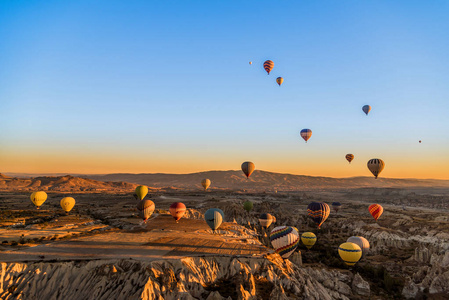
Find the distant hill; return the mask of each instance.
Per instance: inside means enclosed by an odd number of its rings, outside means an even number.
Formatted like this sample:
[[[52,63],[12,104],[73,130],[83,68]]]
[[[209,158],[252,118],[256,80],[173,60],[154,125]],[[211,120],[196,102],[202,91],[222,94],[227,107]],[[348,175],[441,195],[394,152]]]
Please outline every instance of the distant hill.
[[[111,182],[104,182],[91,179],[76,177],[70,175],[53,177],[49,176],[45,176],[30,178],[18,178],[10,177],[0,174],[0,191],[33,191],[37,190],[65,192],[101,192],[105,191],[112,192],[126,192],[133,191],[137,185],[136,184],[117,181]]]
[[[211,171],[186,174],[165,174],[161,173],[149,174],[135,174],[123,173],[100,175],[83,175],[83,177],[103,181],[123,181],[138,184],[142,184],[157,188],[164,188],[168,187],[188,189],[201,189],[201,179],[207,178],[212,181],[210,189],[230,189],[234,190],[239,189],[262,190],[270,191],[271,190],[288,191],[314,189],[339,189],[373,187],[393,187],[397,188],[420,187],[449,187],[449,180],[439,180],[401,179],[365,177],[342,178],[320,177],[286,174],[256,170],[247,180],[241,171]]]

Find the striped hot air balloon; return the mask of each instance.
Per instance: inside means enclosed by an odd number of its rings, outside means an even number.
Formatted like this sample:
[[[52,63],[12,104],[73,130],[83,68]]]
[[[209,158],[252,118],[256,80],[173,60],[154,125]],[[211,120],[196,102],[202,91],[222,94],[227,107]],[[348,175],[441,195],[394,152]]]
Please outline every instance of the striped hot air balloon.
[[[186,209],[186,207],[183,203],[179,202],[174,202],[169,208],[170,213],[176,221],[177,222],[180,220],[185,213]]]
[[[368,169],[370,170],[377,180],[378,175],[381,173],[385,166],[385,164],[383,160],[376,158],[372,159],[370,159],[367,164]]]
[[[246,176],[248,179],[251,174],[252,174],[255,169],[255,164],[251,162],[247,161],[247,162],[242,163],[241,168],[243,172]]]
[[[301,137],[307,142],[310,138],[312,135],[312,131],[309,129],[302,129],[300,133]]]
[[[368,253],[370,246],[368,240],[363,237],[359,236],[352,236],[346,240],[349,242],[356,244],[361,248],[362,252],[362,259]]]
[[[284,258],[288,258],[295,250],[299,244],[299,235],[298,231],[294,228],[289,226],[280,226],[273,229],[270,234],[270,240],[275,250],[280,256]]]
[[[259,216],[259,222],[262,228],[263,227],[267,228],[272,224],[273,220],[273,216],[272,215],[267,213],[264,213]]]
[[[370,111],[371,109],[371,106],[369,105],[364,105],[362,108],[363,111],[367,116]]]
[[[351,266],[355,265],[360,259],[362,256],[362,251],[360,247],[357,244],[349,242],[348,242],[341,244],[338,249],[339,254],[342,259],[345,263],[346,265]]]
[[[348,162],[351,163],[354,158],[354,155],[352,154],[347,154],[345,157]]]
[[[301,235],[301,240],[304,245],[309,249],[316,243],[317,238],[315,234],[311,232],[306,232]]]
[[[276,82],[277,82],[280,87],[283,82],[284,80],[282,77],[278,77],[276,80]]]
[[[274,66],[274,62],[270,60],[266,60],[263,65],[263,66],[265,70],[268,74],[269,75],[272,70]]]
[[[141,200],[137,205],[138,215],[146,222],[151,216],[154,211],[155,207],[155,205],[153,201],[149,200]]]
[[[377,204],[373,204],[369,206],[369,211],[370,213],[376,221],[377,221],[380,216],[382,215],[383,211],[383,207],[381,205]]]
[[[328,204],[321,202],[320,203],[316,202],[313,202],[308,205],[307,209],[309,217],[317,224],[318,228],[322,227],[321,226],[328,217],[330,213],[330,209]]]

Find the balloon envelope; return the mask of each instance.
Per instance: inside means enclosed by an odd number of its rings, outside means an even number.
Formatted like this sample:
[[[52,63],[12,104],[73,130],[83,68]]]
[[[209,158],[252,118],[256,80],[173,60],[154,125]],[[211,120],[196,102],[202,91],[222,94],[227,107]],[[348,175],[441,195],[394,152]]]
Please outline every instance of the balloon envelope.
[[[340,202],[333,202],[332,205],[332,207],[337,213],[341,207],[342,206]]]
[[[315,234],[311,232],[306,232],[301,235],[301,240],[304,245],[309,249],[315,244],[317,239]]]
[[[358,245],[362,250],[362,259],[368,253],[370,246],[368,240],[363,237],[359,236],[350,236],[352,237],[348,238],[347,242],[350,242]]]
[[[378,175],[381,173],[385,166],[385,164],[383,160],[376,158],[372,159],[370,159],[367,164],[368,169],[370,170],[377,180]]]
[[[60,202],[60,204],[63,210],[67,213],[71,211],[75,205],[76,202],[74,198],[72,197],[64,197]]]
[[[148,187],[143,185],[136,187],[135,192],[135,193],[137,196],[137,200],[143,200],[146,195],[147,195],[148,191]]]
[[[274,62],[270,60],[268,60],[264,62],[263,66],[265,70],[269,75],[272,70],[274,66]]]
[[[300,133],[301,137],[307,142],[310,138],[312,135],[312,131],[309,129],[302,129]]]
[[[360,259],[362,255],[362,251],[360,247],[356,244],[348,242],[341,244],[338,249],[339,254],[342,259],[346,264],[346,265],[351,266],[355,265]]]
[[[370,111],[371,109],[371,106],[368,105],[364,105],[362,108],[363,111],[367,116]]]
[[[185,213],[186,209],[186,207],[183,203],[179,202],[174,202],[169,208],[170,213],[176,221],[177,221],[182,218],[182,217]]]
[[[30,197],[30,198],[32,202],[36,207],[37,209],[46,201],[47,197],[47,196],[46,192],[42,191],[36,191],[38,192],[33,192]]]
[[[255,169],[255,164],[251,162],[247,161],[247,162],[242,163],[241,168],[243,172],[246,176],[248,179],[251,174],[252,174]]]
[[[330,209],[328,205],[328,204],[320,202],[320,203],[316,202],[313,202],[308,205],[307,211],[309,216],[317,225],[319,229],[320,227],[328,217],[330,213]]]
[[[150,200],[142,200],[137,204],[137,208],[139,216],[145,221],[149,218],[150,218],[153,212],[154,212],[155,206],[154,202]]]
[[[211,181],[208,179],[204,179],[201,181],[202,187],[203,185],[204,190],[207,190],[211,184]]]
[[[382,215],[383,211],[383,207],[381,205],[377,204],[373,204],[369,206],[369,211],[370,213],[376,221],[377,221],[380,216]]]
[[[264,213],[259,216],[259,222],[261,226],[267,228],[271,225],[273,221],[273,217],[272,215],[267,213]]]
[[[206,222],[213,231],[214,229],[214,231],[219,228],[219,227],[222,223],[224,218],[223,212],[219,209],[215,208],[210,208],[212,209],[207,210],[204,216]]]
[[[245,201],[243,205],[243,208],[248,212],[250,212],[253,208],[253,203],[250,201]]]
[[[280,226],[273,229],[270,234],[270,240],[274,248],[279,255],[284,258],[288,258],[295,250],[299,244],[299,235],[298,231],[294,228],[289,226]]]
[[[354,158],[354,155],[352,154],[347,154],[345,157],[348,162],[351,163],[351,162]]]
[[[283,82],[284,80],[282,77],[278,77],[276,80],[276,82],[277,82],[280,87]]]

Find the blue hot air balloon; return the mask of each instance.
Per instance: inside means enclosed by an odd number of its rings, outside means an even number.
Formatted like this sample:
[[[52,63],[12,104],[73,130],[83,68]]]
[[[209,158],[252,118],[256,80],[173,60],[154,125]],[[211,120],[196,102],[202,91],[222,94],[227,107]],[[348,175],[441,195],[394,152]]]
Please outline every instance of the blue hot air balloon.
[[[215,208],[210,208],[212,209],[207,210],[204,216],[206,222],[213,231],[215,232],[216,229],[222,224],[224,217],[224,216],[223,212],[219,209]]]
[[[319,229],[320,227],[328,217],[330,213],[330,209],[328,205],[328,204],[322,202],[318,203],[317,202],[313,202],[309,204],[307,208],[308,214],[317,225]]]
[[[367,116],[370,111],[371,109],[371,106],[369,105],[364,105],[362,108],[363,111]]]

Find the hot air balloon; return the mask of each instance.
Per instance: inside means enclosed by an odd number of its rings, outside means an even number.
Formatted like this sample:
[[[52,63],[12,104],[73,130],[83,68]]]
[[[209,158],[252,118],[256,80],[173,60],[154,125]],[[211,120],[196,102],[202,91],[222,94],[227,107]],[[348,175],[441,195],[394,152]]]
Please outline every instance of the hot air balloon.
[[[309,129],[302,129],[300,133],[301,137],[307,142],[310,138],[312,135],[312,131]]]
[[[64,197],[60,202],[60,204],[62,208],[66,213],[67,214],[72,210],[75,205],[76,202],[74,198],[72,197]]]
[[[205,191],[206,191],[211,184],[211,181],[208,179],[203,179],[201,182],[202,185]]]
[[[357,244],[349,242],[345,242],[339,246],[338,251],[340,256],[345,263],[346,265],[351,266],[355,265],[360,259],[362,255],[362,251],[360,247]]]
[[[276,82],[277,82],[280,87],[283,82],[284,80],[282,77],[278,77],[276,80]]]
[[[307,208],[308,214],[317,225],[319,229],[320,227],[328,217],[330,213],[330,209],[328,205],[328,204],[320,202],[321,203],[315,202],[313,202],[309,204]]]
[[[368,169],[370,170],[377,180],[378,175],[381,173],[385,166],[385,165],[384,161],[380,159],[374,158],[375,159],[370,159],[367,164]]]
[[[262,228],[263,227],[268,228],[271,224],[273,221],[273,217],[272,215],[267,213],[264,213],[259,216],[259,222]]]
[[[381,205],[377,204],[373,204],[369,206],[369,211],[375,220],[377,221],[380,216],[382,215],[383,211],[383,207]]]
[[[288,258],[295,250],[299,244],[299,235],[298,231],[294,228],[289,226],[280,226],[273,229],[270,234],[270,240],[276,252],[283,258]]]
[[[251,162],[247,161],[247,162],[242,163],[241,168],[243,172],[246,176],[248,179],[251,174],[252,174],[255,169],[255,164]]]
[[[155,205],[153,201],[149,200],[142,200],[137,204],[137,208],[139,216],[146,222],[151,216],[155,208]]]
[[[354,155],[352,154],[347,154],[345,157],[348,162],[351,163],[351,162],[354,158]]]
[[[268,74],[269,75],[274,66],[274,62],[270,60],[268,60],[264,62],[263,66],[265,70]]]
[[[243,208],[248,212],[250,212],[253,208],[253,204],[252,202],[248,200],[249,201],[245,201],[243,204]]]
[[[222,224],[224,217],[223,213],[220,209],[214,208],[210,208],[212,209],[207,210],[205,214],[204,215],[206,222],[213,231],[215,232],[216,229]]]
[[[341,207],[342,206],[340,202],[333,202],[332,204],[332,208],[336,211],[335,212],[339,213],[338,212]]]
[[[249,64],[252,65],[252,61],[250,61]]]
[[[39,209],[41,205],[45,202],[47,198],[47,194],[43,191],[36,191],[38,192],[33,192],[30,197],[30,198],[32,202],[36,207],[38,209]]]
[[[304,245],[309,249],[315,244],[317,239],[315,234],[311,232],[306,232],[301,235],[301,240]]]
[[[186,210],[186,206],[183,203],[179,202],[174,202],[169,208],[170,213],[176,221],[177,222],[181,219],[184,214]]]
[[[371,106],[368,105],[364,105],[362,108],[363,111],[367,116],[370,111],[371,109]]]
[[[420,143],[423,141],[419,140],[419,144]]]
[[[370,246],[368,240],[363,237],[359,236],[352,236],[346,240],[349,242],[353,243],[357,245],[361,248],[362,252],[362,259],[368,253]]]
[[[143,200],[146,195],[147,195],[148,191],[148,187],[143,185],[136,187],[135,192],[135,193],[137,196],[137,200]]]

